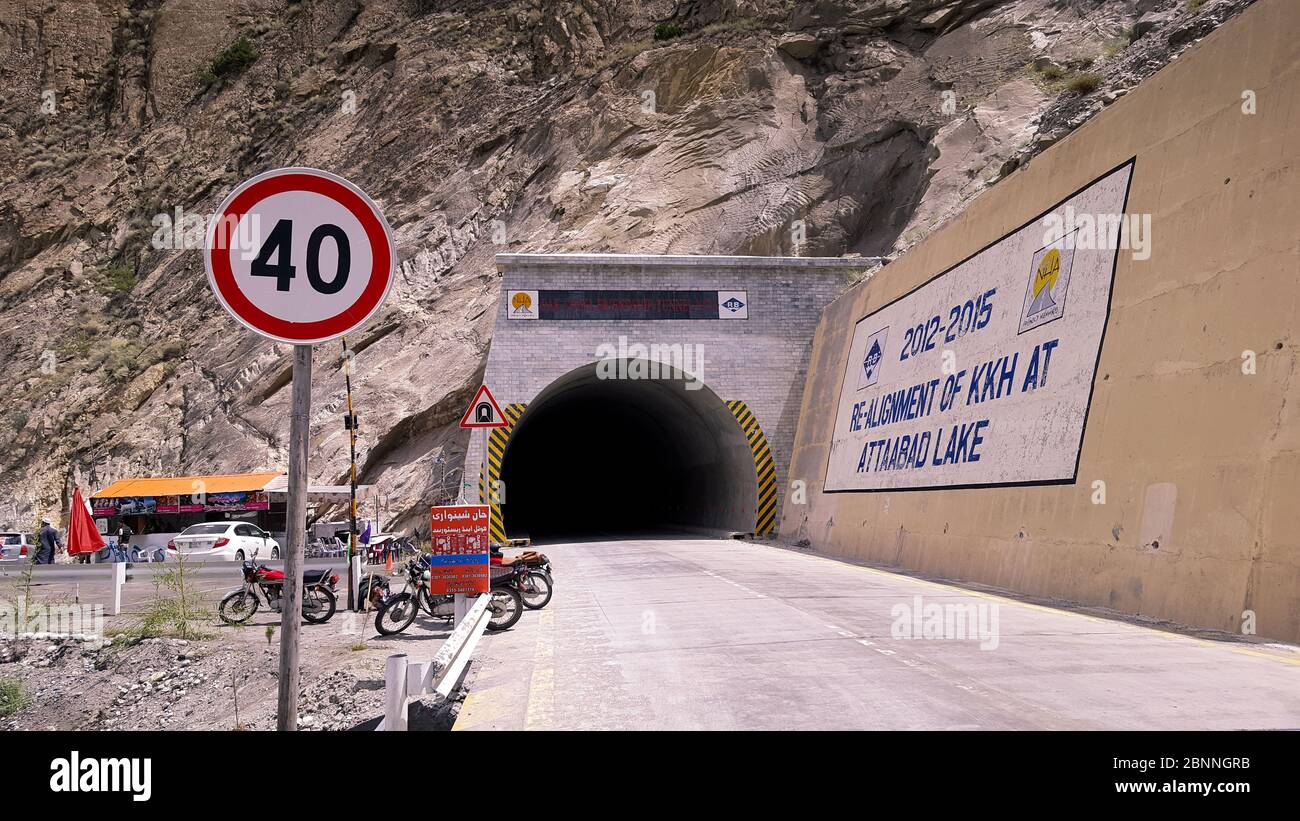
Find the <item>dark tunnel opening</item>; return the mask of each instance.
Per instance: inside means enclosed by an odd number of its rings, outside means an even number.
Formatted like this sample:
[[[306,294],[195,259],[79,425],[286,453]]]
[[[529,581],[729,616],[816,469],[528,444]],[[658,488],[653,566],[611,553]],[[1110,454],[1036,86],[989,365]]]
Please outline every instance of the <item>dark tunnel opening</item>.
[[[756,477],[749,443],[723,401],[701,382],[684,380],[678,372],[665,379],[599,378],[596,363],[557,379],[531,402],[510,436],[501,464],[503,523],[510,538],[526,536],[535,540],[627,534],[689,532],[691,528],[740,532],[753,531],[756,511]]]

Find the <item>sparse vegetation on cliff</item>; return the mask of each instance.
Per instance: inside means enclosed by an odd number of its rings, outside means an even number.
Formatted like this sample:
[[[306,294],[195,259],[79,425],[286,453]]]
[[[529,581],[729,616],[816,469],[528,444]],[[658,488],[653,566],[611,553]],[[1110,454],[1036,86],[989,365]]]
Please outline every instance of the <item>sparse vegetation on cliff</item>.
[[[246,37],[240,37],[214,59],[207,70],[201,76],[201,81],[206,85],[212,85],[238,75],[255,62],[260,55],[250,40]]]

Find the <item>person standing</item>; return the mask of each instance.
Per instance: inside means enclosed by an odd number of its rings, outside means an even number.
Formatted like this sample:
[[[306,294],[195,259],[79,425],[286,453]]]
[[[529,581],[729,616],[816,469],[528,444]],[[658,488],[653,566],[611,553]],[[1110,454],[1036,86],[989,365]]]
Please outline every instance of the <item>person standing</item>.
[[[53,564],[56,552],[64,549],[57,530],[53,528],[48,518],[42,518],[41,522],[42,526],[39,532],[39,541],[40,547],[36,556],[36,564]]]
[[[117,534],[117,538],[118,554],[121,561],[131,561],[136,560],[131,556],[130,539],[134,532],[127,523],[123,520],[120,524]]]

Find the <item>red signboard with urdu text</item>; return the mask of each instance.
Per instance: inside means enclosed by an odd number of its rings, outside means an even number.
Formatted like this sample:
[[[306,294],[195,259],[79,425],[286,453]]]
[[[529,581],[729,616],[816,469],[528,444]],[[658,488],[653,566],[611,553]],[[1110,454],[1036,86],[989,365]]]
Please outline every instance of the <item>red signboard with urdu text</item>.
[[[431,533],[432,543],[430,592],[436,595],[488,593],[489,589],[489,534],[490,508],[486,505],[433,506],[431,516],[432,524]]]

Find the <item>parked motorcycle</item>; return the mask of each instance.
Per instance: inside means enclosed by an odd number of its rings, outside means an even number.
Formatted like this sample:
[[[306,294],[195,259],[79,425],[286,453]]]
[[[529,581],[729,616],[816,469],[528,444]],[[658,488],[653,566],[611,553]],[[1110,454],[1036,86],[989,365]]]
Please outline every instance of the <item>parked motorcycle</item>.
[[[251,560],[242,563],[243,585],[227,594],[220,602],[218,614],[222,621],[231,625],[244,623],[256,613],[263,600],[272,611],[281,613],[284,573]],[[318,570],[303,571],[302,616],[308,623],[319,624],[327,622],[335,613],[337,602],[335,591],[339,578],[331,569]]]
[[[375,627],[381,635],[392,635],[402,632],[410,625],[421,610],[436,618],[454,619],[454,596],[429,593],[431,574],[426,557],[420,556],[407,563],[404,569],[405,588],[395,595],[389,592],[387,579],[377,576],[364,580],[361,592],[376,609]],[[520,578],[528,572],[522,565],[491,580],[488,630],[499,631],[508,629],[517,623],[522,614],[523,603],[519,589]]]
[[[524,552],[520,555],[507,560],[500,551],[494,549],[490,560],[493,565],[506,567],[523,565],[527,569],[527,573],[521,576],[519,589],[524,606],[528,609],[543,609],[550,601],[553,593],[553,578],[549,559],[545,554],[530,550]]]

